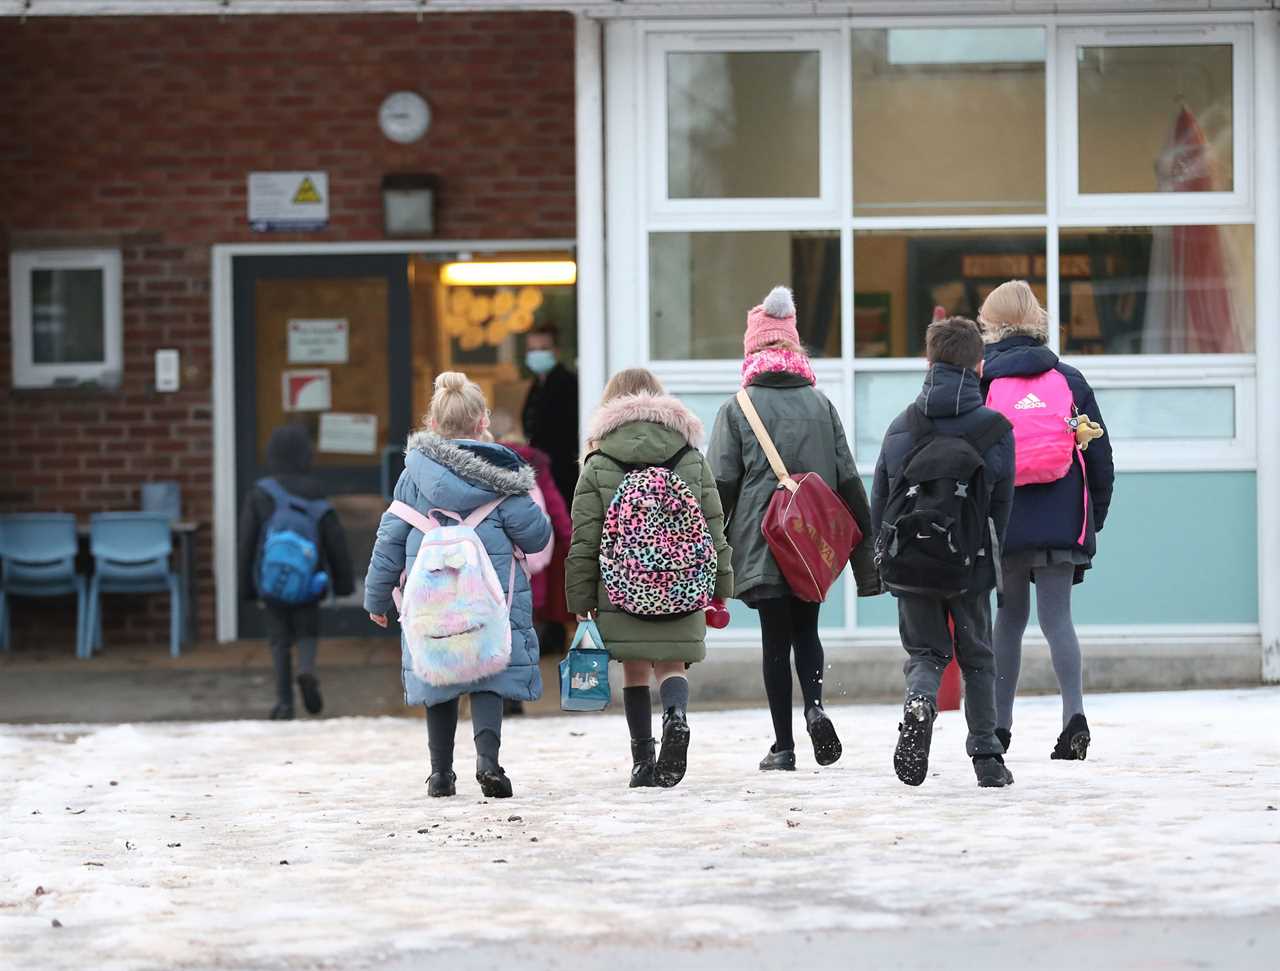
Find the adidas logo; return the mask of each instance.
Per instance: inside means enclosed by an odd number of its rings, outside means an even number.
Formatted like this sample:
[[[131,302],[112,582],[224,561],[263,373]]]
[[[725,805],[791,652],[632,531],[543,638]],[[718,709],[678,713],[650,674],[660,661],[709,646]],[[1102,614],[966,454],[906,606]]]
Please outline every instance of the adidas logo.
[[[1033,393],[1029,393],[1014,405],[1015,410],[1025,410],[1041,408],[1047,408],[1047,404]]]

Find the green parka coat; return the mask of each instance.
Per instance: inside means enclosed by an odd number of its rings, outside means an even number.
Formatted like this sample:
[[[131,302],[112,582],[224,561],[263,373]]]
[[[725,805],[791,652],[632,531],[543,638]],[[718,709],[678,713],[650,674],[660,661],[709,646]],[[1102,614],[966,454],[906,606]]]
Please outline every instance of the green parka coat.
[[[681,618],[650,620],[622,613],[611,606],[600,577],[599,550],[605,513],[625,472],[597,450],[628,464],[663,464],[688,444],[693,446],[674,469],[699,499],[717,551],[716,597],[727,598],[733,591],[732,553],[725,538],[724,519],[714,476],[704,456],[698,450],[704,437],[701,422],[679,400],[664,396],[638,395],[619,397],[601,407],[593,417],[588,435],[589,446],[572,504],[573,536],[566,564],[567,606],[577,616],[598,610],[598,626],[613,661],[696,662],[705,659],[705,616],[702,610]]]

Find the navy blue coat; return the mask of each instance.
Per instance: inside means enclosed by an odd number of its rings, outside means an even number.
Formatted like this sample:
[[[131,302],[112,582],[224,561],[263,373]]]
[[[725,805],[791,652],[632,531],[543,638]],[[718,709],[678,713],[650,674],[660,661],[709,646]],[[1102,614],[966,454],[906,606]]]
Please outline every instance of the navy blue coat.
[[[885,435],[875,471],[871,508],[873,531],[880,532],[886,502],[901,473],[906,458],[916,444],[910,423],[910,409],[918,409],[935,422],[938,434],[963,436],[982,427],[993,418],[995,412],[985,407],[978,376],[974,371],[949,364],[935,364],[929,368],[920,396],[891,423]],[[1011,431],[983,453],[988,493],[988,514],[994,522],[1003,547],[1014,491],[1015,456],[1013,436]],[[979,585],[988,590],[995,587],[994,571],[988,568],[988,576],[980,579]]]
[[[505,592],[511,573],[513,546],[531,554],[545,547],[551,535],[550,521],[529,495],[535,481],[534,471],[505,446],[471,441],[450,441],[422,431],[410,437],[404,467],[393,496],[425,514],[435,507],[464,516],[500,496],[506,500],[485,518],[476,529]],[[506,670],[471,684],[436,687],[427,684],[414,675],[402,634],[402,676],[407,704],[436,705],[473,692],[494,692],[510,700],[531,701],[541,697],[542,683],[538,664],[539,648],[534,630],[531,585],[523,569],[514,572],[516,587],[511,607],[512,655]],[[382,516],[366,579],[365,609],[372,614],[387,614],[401,573],[411,572],[423,535],[389,511]]]
[[[1052,483],[1025,485],[1016,489],[1005,549],[1007,553],[1042,550],[1080,550],[1090,557],[1096,553],[1096,534],[1104,525],[1113,492],[1114,470],[1110,435],[1092,441],[1083,455],[1086,470],[1082,473],[1079,462],[1074,462],[1066,476]],[[982,383],[984,397],[992,380],[1003,377],[1027,377],[1055,369],[1066,378],[1078,412],[1105,426],[1093,390],[1079,370],[1061,362],[1055,353],[1034,337],[1018,335],[987,345]],[[1089,496],[1087,516],[1085,521],[1084,487],[1086,474]],[[1085,526],[1084,541],[1079,542],[1083,520]]]

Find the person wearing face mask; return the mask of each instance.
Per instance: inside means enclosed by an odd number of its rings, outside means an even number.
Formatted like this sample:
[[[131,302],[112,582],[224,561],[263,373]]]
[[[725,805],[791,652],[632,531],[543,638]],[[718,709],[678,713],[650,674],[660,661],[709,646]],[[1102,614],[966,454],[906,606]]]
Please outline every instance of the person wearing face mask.
[[[558,332],[554,325],[548,324],[537,328],[528,335],[525,362],[534,379],[523,408],[523,428],[529,445],[547,454],[550,458],[552,478],[566,504],[571,504],[578,477],[578,454],[579,412],[577,376],[559,361]]]

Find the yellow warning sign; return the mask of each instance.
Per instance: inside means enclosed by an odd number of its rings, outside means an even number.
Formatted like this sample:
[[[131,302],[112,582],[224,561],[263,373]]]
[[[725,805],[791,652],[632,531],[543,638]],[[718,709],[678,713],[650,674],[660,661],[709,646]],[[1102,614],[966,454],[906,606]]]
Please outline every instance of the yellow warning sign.
[[[306,176],[302,180],[292,200],[293,204],[319,204],[323,201],[310,176]]]

